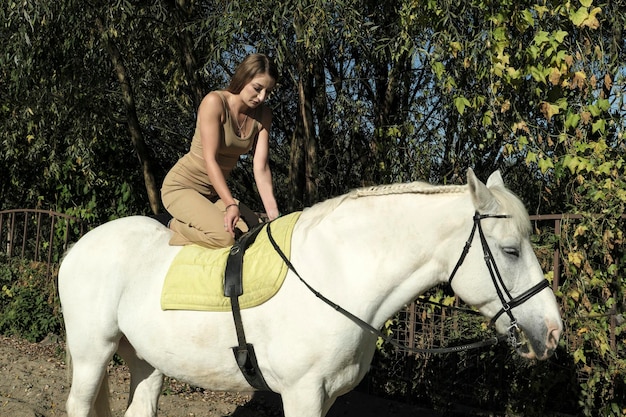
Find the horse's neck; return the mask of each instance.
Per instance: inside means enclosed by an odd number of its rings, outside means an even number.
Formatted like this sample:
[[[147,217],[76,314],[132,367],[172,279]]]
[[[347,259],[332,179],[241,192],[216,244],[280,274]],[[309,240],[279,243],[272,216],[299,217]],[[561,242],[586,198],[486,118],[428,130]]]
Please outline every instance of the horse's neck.
[[[468,197],[458,194],[430,196],[413,195],[393,195],[348,199],[321,219],[316,219],[305,211],[300,219],[301,227],[299,237],[303,241],[293,247],[303,246],[306,253],[300,255],[312,262],[308,268],[320,291],[331,294],[329,298],[340,300],[373,324],[379,325],[418,295],[446,279],[451,267],[452,258],[457,258],[463,246],[464,224],[470,222],[472,211]]]

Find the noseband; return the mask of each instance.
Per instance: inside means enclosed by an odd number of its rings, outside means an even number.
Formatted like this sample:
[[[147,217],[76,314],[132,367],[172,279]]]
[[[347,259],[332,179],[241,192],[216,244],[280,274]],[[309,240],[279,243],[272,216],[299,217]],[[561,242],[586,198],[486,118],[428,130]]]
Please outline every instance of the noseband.
[[[494,316],[490,321],[490,325],[494,325],[500,316],[505,313],[510,317],[510,324],[508,328],[508,341],[511,346],[516,347],[522,344],[518,340],[520,332],[517,322],[511,310],[529,300],[530,298],[549,286],[549,282],[545,279],[540,282],[516,297],[512,297],[505,285],[496,264],[481,225],[481,220],[488,218],[494,218],[499,219],[512,217],[509,215],[504,215],[482,214],[476,212],[473,218],[474,223],[469,237],[464,247],[463,251],[448,280],[448,284],[451,286],[452,281],[470,249],[476,230],[478,230],[481,243],[484,255],[484,259],[488,269],[497,294],[501,302],[502,307]]]

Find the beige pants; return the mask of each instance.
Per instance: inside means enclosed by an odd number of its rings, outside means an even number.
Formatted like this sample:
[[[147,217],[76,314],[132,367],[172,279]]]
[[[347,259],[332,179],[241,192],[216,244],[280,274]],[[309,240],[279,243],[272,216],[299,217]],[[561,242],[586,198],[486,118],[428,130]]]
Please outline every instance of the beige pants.
[[[234,243],[234,239],[224,228],[224,214],[225,206],[221,199],[213,201],[210,196],[206,196],[194,190],[181,188],[175,189],[164,187],[162,191],[162,198],[165,208],[173,217],[169,227],[175,232],[170,241],[170,245],[177,245],[196,244],[210,248],[217,248],[228,247]],[[239,204],[241,217],[236,226],[236,235],[244,233],[260,222],[259,217],[250,209],[244,205]]]

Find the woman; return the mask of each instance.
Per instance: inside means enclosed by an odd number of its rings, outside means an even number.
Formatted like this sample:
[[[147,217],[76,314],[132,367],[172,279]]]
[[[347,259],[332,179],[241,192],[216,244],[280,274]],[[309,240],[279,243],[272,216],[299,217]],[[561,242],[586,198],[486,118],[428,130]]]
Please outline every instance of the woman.
[[[263,103],[275,86],[278,73],[272,62],[264,54],[251,54],[237,68],[226,91],[215,91],[208,94],[199,106],[195,131],[189,152],[180,159],[165,177],[161,193],[165,208],[173,217],[169,227],[175,232],[170,242],[173,246],[193,243],[214,249],[233,245],[236,234],[247,231],[249,227],[259,223],[258,217],[248,208],[240,204],[233,196],[226,181],[241,155],[253,149],[253,169],[255,181],[266,213],[270,220],[280,216],[274,195],[269,160],[269,133],[272,120],[272,111]]]

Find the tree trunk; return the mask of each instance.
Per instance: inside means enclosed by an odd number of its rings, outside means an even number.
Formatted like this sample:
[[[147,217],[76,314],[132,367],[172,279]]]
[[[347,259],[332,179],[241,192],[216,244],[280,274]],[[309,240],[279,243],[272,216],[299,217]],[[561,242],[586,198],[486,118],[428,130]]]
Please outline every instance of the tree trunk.
[[[190,86],[190,90],[194,105],[194,110],[196,112],[205,94],[205,89],[203,83],[198,75],[198,66],[196,56],[193,49],[193,43],[190,32],[185,29],[181,29],[176,35],[180,50],[181,63]],[[175,11],[173,14],[177,20],[179,27],[184,27],[187,20],[189,20],[193,13],[193,7],[192,3],[186,0],[175,0]]]
[[[145,185],[151,209],[154,214],[159,213],[161,206],[159,188],[156,183],[153,172],[152,165],[152,160],[146,145],[138,118],[135,104],[134,95],[130,81],[127,76],[120,52],[116,45],[106,32],[101,20],[97,17],[96,25],[105,43],[121,88],[124,103],[126,111],[127,123],[131,137],[132,142],[138,157],[142,170]]]
[[[303,205],[309,206],[318,200],[317,172],[318,168],[317,151],[317,141],[313,111],[313,102],[315,98],[315,80],[313,70],[314,60],[302,45],[298,56],[304,57],[296,63],[298,94],[298,114],[296,118],[296,128],[292,138],[289,177],[292,189],[292,195],[296,201],[301,201]],[[294,15],[294,26],[297,38],[302,40],[305,15],[300,11]]]
[[[313,125],[312,102],[313,95],[312,76],[306,69],[306,64],[299,64],[298,95],[298,115],[296,121],[296,129],[292,138],[291,149],[289,177],[293,196],[304,205],[308,206],[315,202],[318,194],[316,179],[317,159],[316,139]]]

